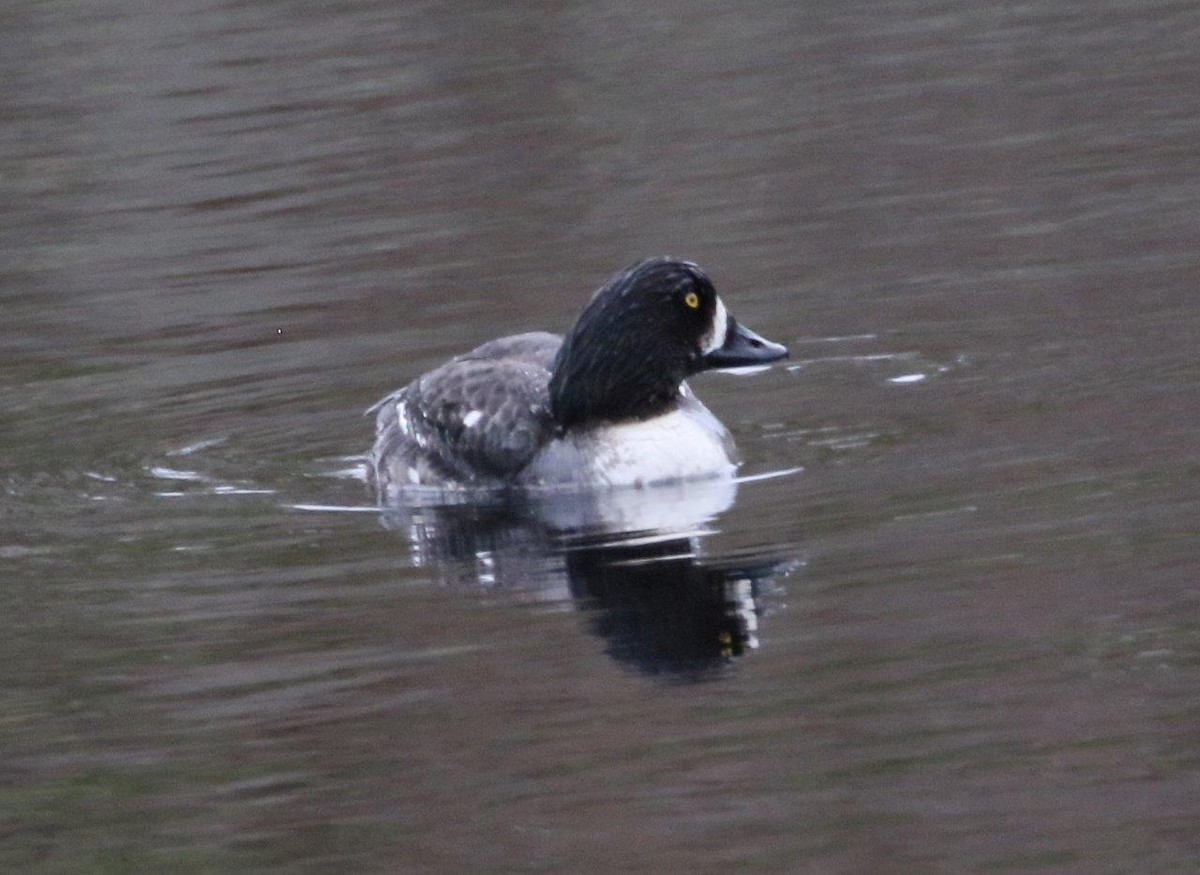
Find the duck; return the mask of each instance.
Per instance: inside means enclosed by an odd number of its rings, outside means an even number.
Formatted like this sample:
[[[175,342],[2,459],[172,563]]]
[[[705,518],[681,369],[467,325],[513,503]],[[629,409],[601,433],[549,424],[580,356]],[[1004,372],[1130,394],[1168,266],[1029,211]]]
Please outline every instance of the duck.
[[[597,289],[566,336],[539,331],[494,339],[420,376],[380,400],[366,412],[376,416],[375,441],[367,457],[367,477],[382,501],[418,491],[641,487],[653,484],[732,476],[740,462],[730,432],[691,391],[686,379],[706,370],[765,365],[787,357],[787,347],[765,339],[737,321],[717,293],[707,274],[693,262],[666,257],[644,259],[615,274]]]

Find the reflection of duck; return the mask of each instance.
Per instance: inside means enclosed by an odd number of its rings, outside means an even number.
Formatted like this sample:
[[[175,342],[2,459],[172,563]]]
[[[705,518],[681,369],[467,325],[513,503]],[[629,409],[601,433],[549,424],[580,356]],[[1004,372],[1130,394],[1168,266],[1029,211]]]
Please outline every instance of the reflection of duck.
[[[769,581],[788,572],[796,563],[778,556],[749,556],[732,560],[703,557],[701,547],[712,519],[732,505],[737,487],[733,480],[719,479],[637,490],[567,493],[520,501],[388,509],[383,518],[386,526],[407,531],[416,564],[435,570],[445,582],[518,591],[543,599],[571,599],[588,613],[590,627],[608,642],[608,651],[617,661],[646,673],[688,680],[708,676],[757,644],[759,599]]]
[[[774,576],[786,572],[788,564],[776,559],[751,560],[743,564],[704,561],[697,559],[695,538],[626,545],[617,543],[571,550],[565,555],[571,592],[590,612],[591,627],[608,642],[608,652],[620,662],[650,674],[666,674],[679,678],[699,679],[758,646],[759,599],[762,585]]]
[[[614,277],[595,294],[565,339],[546,333],[525,334],[491,341],[422,376],[377,403],[377,434],[367,468],[381,498],[394,500],[413,487],[437,488],[563,485],[614,486],[728,475],[735,469],[732,440],[726,429],[689,390],[684,379],[705,369],[765,363],[787,356],[787,350],[740,326],[721,301],[707,276],[694,264],[661,258],[642,261]]]

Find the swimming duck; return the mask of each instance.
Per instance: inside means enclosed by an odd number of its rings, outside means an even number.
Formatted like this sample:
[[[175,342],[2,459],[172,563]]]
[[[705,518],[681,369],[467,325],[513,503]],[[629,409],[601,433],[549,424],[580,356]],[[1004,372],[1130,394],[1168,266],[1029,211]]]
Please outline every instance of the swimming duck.
[[[381,400],[367,412],[377,414],[375,443],[368,457],[368,473],[381,498],[394,497],[409,488],[430,487],[438,489],[576,486],[588,488],[626,486],[730,475],[737,466],[731,434],[690,391],[685,378],[704,370],[768,363],[788,356],[784,346],[764,339],[737,322],[719,297],[707,275],[694,263],[665,258],[643,260],[612,277],[595,293],[566,338],[540,331],[492,340],[423,375]]]

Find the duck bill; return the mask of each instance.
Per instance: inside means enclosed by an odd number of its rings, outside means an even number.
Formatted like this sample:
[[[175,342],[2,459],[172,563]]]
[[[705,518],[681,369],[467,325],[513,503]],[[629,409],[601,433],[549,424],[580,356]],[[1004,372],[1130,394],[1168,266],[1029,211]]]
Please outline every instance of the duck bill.
[[[788,350],[783,345],[772,342],[743,326],[730,315],[724,344],[703,356],[703,363],[706,368],[725,368],[749,366],[769,363],[788,357]]]

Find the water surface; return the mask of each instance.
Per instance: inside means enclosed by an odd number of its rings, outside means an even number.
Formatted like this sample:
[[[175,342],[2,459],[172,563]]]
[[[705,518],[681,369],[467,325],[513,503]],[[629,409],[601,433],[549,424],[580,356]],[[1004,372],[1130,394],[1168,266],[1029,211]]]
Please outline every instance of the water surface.
[[[767,3],[751,13],[717,4],[545,4],[514,12],[472,3],[11,2],[0,15],[0,398],[1,744],[0,861],[12,871],[614,869],[751,867],[795,871],[1188,871],[1200,856],[1200,560],[1200,364],[1200,13],[1188,3]],[[633,259],[666,252],[702,263],[741,320],[793,350],[790,363],[752,376],[702,375],[692,386],[736,435],[749,477],[731,495],[666,497],[655,521],[597,528],[528,508],[481,506],[377,512],[355,472],[372,436],[364,408],[417,373],[498,333],[566,329],[595,285]]]

